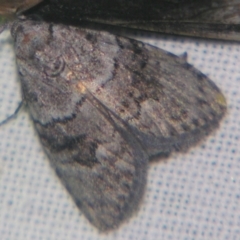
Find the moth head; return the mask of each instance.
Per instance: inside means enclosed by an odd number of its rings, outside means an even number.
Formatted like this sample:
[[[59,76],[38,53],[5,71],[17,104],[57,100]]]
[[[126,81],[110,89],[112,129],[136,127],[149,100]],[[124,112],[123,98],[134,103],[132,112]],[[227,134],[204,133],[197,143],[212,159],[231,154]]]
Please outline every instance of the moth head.
[[[44,48],[49,40],[48,39],[49,37],[48,30],[44,24],[43,26],[40,22],[28,20],[21,19],[13,22],[11,29],[11,33],[13,37],[15,45],[15,49],[17,57],[22,52],[29,58],[30,56],[30,58],[34,56],[36,51],[44,49]]]
[[[26,20],[16,20],[12,25],[11,29],[11,33],[13,37],[15,45],[15,52],[18,63],[21,67],[33,70],[40,70],[48,76],[54,77],[59,75],[64,69],[65,63],[61,56],[63,51],[64,47],[54,41],[51,30],[51,24],[44,24],[40,21]]]

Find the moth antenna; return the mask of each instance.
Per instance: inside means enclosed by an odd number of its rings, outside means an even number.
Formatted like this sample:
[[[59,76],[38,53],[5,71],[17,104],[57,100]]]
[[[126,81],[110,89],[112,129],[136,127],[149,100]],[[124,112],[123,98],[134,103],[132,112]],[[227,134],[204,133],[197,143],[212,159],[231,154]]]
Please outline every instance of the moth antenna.
[[[0,122],[0,126],[2,126],[7,123],[11,120],[17,117],[17,116],[21,109],[23,105],[23,101],[21,101],[13,114],[12,114],[2,121]]]

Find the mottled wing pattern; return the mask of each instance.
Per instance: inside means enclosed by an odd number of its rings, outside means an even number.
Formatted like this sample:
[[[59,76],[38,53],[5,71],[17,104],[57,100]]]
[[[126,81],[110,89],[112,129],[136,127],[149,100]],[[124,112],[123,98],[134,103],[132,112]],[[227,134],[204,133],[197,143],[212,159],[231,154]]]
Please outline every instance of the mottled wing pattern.
[[[146,181],[146,174],[148,159],[147,155],[142,149],[137,141],[131,135],[123,124],[106,110],[100,103],[96,103],[86,94],[84,100],[77,103],[72,112],[72,116],[67,116],[61,119],[51,121],[47,124],[42,124],[35,120],[35,125],[40,137],[42,143],[51,161],[51,163],[57,174],[64,184],[78,206],[90,221],[99,229],[103,231],[115,228],[136,210],[142,197]]]
[[[65,50],[75,54],[78,49],[74,49],[74,45],[81,41],[73,30],[74,40],[68,40],[67,36],[73,29],[67,28],[65,33],[61,32],[66,41],[61,46],[52,34],[56,30],[49,25],[42,23],[38,25],[33,22],[16,22],[12,30],[15,42],[17,62],[22,83],[23,97],[27,103],[41,141],[50,160],[52,166],[78,206],[94,226],[103,231],[115,228],[138,208],[145,187],[148,156],[142,148],[136,138],[131,135],[129,128],[124,122],[113,114],[87,91],[81,83],[81,79],[86,73],[82,70],[82,76],[78,77],[79,71],[75,72],[77,68],[81,68],[81,64],[95,64],[88,62],[81,63],[76,57],[65,55]],[[84,54],[84,45],[81,50]],[[73,63],[76,69],[72,68]]]
[[[12,27],[12,33],[15,43],[16,56],[21,80],[24,99],[28,105],[33,120],[42,143],[56,172],[79,207],[90,221],[101,230],[108,230],[116,227],[125,219],[132,214],[139,205],[145,187],[147,165],[149,158],[155,155],[167,155],[173,150],[185,149],[195,143],[217,126],[226,109],[226,103],[224,97],[214,83],[187,63],[182,59],[164,51],[137,41],[115,36],[108,33],[54,24],[26,20],[24,21],[16,20]]]

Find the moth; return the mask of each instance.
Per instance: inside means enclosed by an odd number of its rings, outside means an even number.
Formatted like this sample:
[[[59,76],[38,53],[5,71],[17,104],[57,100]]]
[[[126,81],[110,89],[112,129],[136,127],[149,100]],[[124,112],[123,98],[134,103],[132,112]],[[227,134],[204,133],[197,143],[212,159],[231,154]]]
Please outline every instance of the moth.
[[[14,41],[16,58],[22,88],[23,100],[28,109],[38,135],[52,167],[78,207],[92,224],[101,231],[107,231],[115,229],[138,209],[145,189],[148,164],[154,158],[167,157],[174,151],[185,151],[208,135],[217,128],[227,109],[226,101],[220,90],[209,78],[187,63],[185,59],[144,43],[112,34],[106,31],[48,21],[41,19],[35,20],[28,17],[21,17],[10,23],[12,37]]]

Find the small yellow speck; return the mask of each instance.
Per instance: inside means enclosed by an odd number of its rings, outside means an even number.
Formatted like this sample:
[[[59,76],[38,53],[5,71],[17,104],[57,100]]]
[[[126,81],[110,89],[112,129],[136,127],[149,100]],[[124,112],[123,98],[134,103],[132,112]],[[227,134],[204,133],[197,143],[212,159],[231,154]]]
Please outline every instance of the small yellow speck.
[[[216,98],[217,103],[223,106],[227,106],[227,103],[225,98],[223,94],[219,93],[217,94],[215,100]]]
[[[72,71],[70,71],[66,74],[66,78],[69,82],[71,80],[74,75]]]
[[[86,92],[86,88],[82,83],[78,83],[76,86],[77,90],[81,93],[85,93]]]

